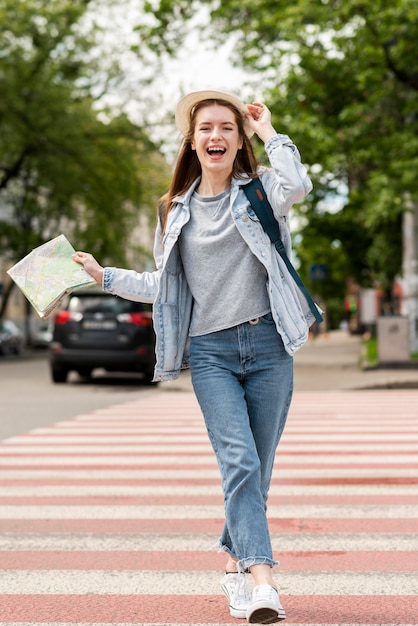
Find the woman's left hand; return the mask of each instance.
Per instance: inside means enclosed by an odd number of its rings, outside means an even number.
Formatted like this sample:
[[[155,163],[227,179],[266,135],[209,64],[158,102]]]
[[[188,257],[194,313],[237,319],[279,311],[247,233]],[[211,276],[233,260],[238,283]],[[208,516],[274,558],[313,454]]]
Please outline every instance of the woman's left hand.
[[[271,123],[271,114],[267,106],[259,102],[255,102],[247,105],[248,112],[247,117],[248,124],[250,127],[259,137],[264,143],[273,136],[277,134]]]

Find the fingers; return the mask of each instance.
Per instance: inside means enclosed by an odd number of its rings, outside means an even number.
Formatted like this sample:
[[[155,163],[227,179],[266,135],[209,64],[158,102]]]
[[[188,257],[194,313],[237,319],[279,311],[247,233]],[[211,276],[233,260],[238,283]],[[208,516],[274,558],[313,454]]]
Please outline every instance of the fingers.
[[[104,269],[95,259],[92,254],[80,251],[76,251],[72,256],[74,261],[81,264],[88,273],[95,279],[98,284],[102,283]]]
[[[267,110],[267,107],[262,103],[258,102],[254,102],[250,104],[247,104],[247,109],[252,118],[256,121],[258,121]]]
[[[79,263],[84,264],[89,258],[93,258],[91,254],[80,251],[76,251],[72,256],[73,260]]]
[[[271,123],[271,113],[267,106],[260,102],[254,102],[246,105],[247,110],[248,112],[246,116],[248,125],[258,136],[263,142],[267,141],[277,133]]]

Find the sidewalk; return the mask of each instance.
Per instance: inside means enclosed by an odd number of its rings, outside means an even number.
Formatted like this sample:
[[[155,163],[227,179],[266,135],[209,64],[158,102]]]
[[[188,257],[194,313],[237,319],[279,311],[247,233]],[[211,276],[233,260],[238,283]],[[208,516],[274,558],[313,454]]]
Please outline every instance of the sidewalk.
[[[334,331],[322,336],[309,340],[302,349],[295,354],[295,389],[304,391],[317,390],[380,389],[390,389],[413,388],[418,389],[418,363],[416,368],[409,367],[362,369],[360,364],[362,351],[361,337],[357,335],[350,335],[344,331]]]
[[[296,354],[294,359],[295,367],[295,391],[321,391],[375,389],[418,389],[418,368],[404,368],[400,367],[395,369],[381,368],[363,370],[360,365],[362,348],[360,335],[351,335],[344,331],[332,331],[325,336],[321,335],[314,339],[310,339]],[[164,388],[192,391],[189,372],[182,372],[180,380],[164,383]]]

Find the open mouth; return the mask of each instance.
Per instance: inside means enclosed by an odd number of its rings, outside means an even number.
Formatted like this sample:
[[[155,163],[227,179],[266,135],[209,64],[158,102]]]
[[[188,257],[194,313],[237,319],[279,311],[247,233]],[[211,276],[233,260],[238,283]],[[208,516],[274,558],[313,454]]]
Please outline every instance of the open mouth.
[[[226,150],[225,148],[221,147],[211,147],[207,149],[208,154],[212,156],[216,156],[225,154]]]

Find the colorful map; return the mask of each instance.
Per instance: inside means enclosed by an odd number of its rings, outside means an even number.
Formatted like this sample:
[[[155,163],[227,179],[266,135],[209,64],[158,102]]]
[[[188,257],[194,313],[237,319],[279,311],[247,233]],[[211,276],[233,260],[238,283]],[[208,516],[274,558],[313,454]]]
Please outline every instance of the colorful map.
[[[72,259],[75,250],[63,234],[34,249],[7,272],[35,309],[41,318],[48,317],[58,306],[64,297],[73,290],[84,285],[95,283],[94,279],[85,271],[83,267]]]

